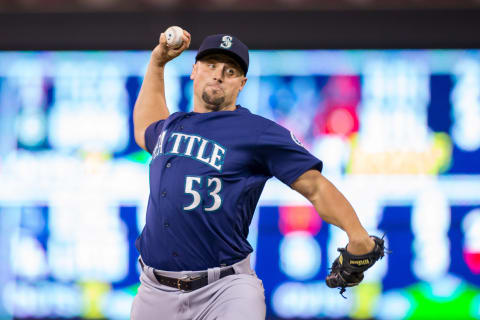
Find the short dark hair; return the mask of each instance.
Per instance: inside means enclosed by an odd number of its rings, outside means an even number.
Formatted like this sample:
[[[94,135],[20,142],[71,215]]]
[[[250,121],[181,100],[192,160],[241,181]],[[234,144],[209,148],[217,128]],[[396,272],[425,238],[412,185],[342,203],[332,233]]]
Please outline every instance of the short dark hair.
[[[231,63],[245,76],[245,72],[240,63],[235,58],[224,52],[210,52],[197,59],[197,61],[202,61],[210,59],[216,59],[221,60],[223,59]]]

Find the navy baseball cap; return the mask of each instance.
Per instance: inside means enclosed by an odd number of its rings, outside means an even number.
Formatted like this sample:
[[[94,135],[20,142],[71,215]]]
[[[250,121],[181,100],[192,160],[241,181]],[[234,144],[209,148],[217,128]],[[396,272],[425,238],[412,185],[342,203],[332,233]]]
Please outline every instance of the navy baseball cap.
[[[197,61],[209,54],[214,53],[221,53],[227,55],[231,57],[238,62],[246,76],[248,70],[249,62],[249,58],[248,47],[242,42],[237,38],[231,35],[225,34],[217,34],[208,36],[204,39],[197,53],[196,57],[196,61]]]

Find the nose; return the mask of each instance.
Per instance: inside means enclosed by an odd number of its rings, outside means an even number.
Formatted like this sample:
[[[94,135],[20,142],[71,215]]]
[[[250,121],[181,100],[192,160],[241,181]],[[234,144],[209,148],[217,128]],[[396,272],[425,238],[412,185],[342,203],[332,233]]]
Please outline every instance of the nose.
[[[214,80],[219,82],[222,83],[224,78],[224,67],[222,66],[217,66],[219,67],[215,68],[213,75],[213,78]]]

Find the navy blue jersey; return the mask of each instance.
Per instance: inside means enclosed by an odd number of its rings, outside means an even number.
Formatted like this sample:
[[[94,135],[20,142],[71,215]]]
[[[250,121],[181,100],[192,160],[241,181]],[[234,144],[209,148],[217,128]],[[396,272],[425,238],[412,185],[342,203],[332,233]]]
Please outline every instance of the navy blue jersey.
[[[322,162],[307,151],[291,132],[272,121],[250,113],[247,109],[237,106],[236,111],[223,111],[204,113],[188,112],[178,112],[148,126],[145,135],[146,148],[152,155],[150,166],[150,192],[145,227],[136,242],[136,246],[146,264],[157,269],[174,271],[189,270],[200,270],[235,263],[245,258],[252,250],[247,238],[250,223],[261,193],[267,180],[274,176],[289,186],[303,173],[312,168],[322,169]]]

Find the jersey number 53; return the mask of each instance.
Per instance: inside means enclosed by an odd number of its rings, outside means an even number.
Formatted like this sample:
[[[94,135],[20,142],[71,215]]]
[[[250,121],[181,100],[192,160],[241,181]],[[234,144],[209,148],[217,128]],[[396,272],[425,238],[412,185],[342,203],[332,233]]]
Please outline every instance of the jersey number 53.
[[[220,193],[222,189],[222,179],[215,177],[187,176],[185,178],[185,194],[190,194],[193,198],[193,202],[189,205],[182,208],[187,211],[195,210],[199,205],[203,203],[203,211],[210,212],[218,210],[222,204],[222,199]],[[209,199],[203,199],[198,191],[203,188],[205,182],[208,194],[207,197]]]

